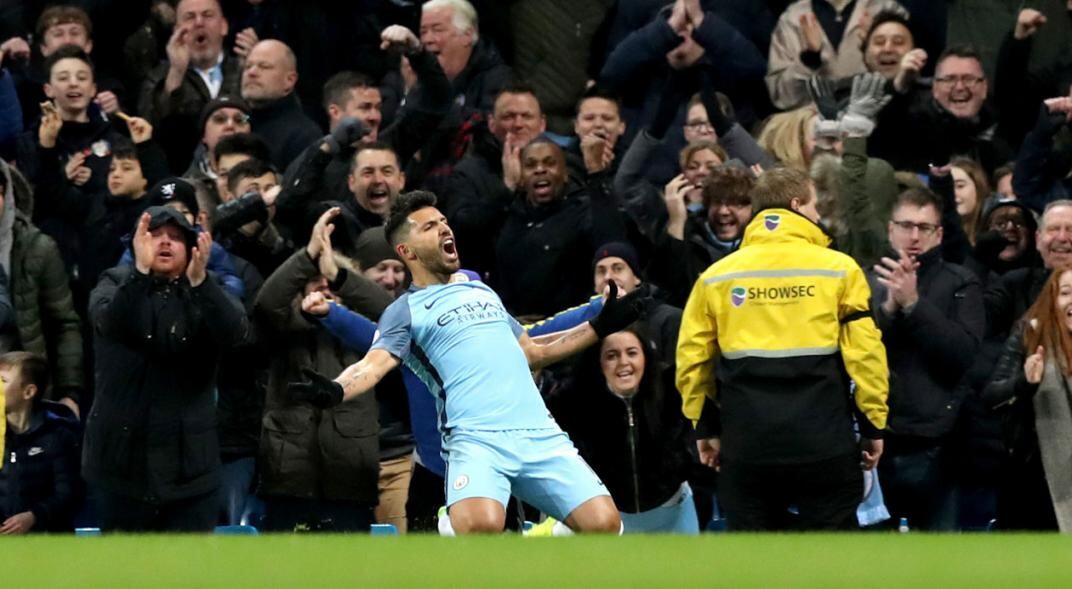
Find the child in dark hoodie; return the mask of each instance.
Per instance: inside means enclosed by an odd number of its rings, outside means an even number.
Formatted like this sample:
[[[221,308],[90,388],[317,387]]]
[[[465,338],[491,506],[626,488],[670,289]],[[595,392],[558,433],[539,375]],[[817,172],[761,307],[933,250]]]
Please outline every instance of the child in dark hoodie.
[[[81,495],[79,435],[77,421],[69,409],[60,404],[42,400],[48,384],[48,364],[41,356],[26,352],[12,352],[0,356],[0,381],[3,385],[5,423],[3,467],[0,471],[0,535],[26,534],[32,532],[70,532]]]

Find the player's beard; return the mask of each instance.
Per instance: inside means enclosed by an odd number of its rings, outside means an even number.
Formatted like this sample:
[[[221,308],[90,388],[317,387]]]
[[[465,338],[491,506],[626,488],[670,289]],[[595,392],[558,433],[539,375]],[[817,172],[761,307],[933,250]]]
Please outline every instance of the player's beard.
[[[448,262],[444,257],[442,250],[437,243],[434,249],[430,248],[424,251],[418,251],[418,259],[428,272],[441,276],[449,276],[455,272],[460,268],[460,259],[456,259]]]

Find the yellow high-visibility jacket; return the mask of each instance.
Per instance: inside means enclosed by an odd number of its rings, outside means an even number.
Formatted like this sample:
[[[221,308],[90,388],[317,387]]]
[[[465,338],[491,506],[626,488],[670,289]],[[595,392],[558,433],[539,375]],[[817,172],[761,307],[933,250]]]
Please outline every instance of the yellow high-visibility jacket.
[[[837,457],[857,451],[851,416],[857,414],[861,435],[879,439],[887,420],[888,374],[885,349],[869,310],[870,290],[862,270],[850,257],[829,248],[831,240],[818,225],[789,209],[760,210],[746,228],[740,249],[712,265],[696,282],[684,310],[676,355],[678,388],[683,398],[683,412],[696,423],[700,419],[705,397],[719,401],[722,459],[756,463],[801,463]],[[855,392],[850,394],[850,378],[855,384]]]

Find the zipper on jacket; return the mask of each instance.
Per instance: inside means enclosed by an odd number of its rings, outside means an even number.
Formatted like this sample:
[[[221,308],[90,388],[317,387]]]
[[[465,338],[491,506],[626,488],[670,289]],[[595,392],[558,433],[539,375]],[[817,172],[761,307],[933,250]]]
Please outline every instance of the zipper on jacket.
[[[637,445],[636,434],[636,424],[631,397],[623,398],[626,406],[628,433],[628,441],[630,456],[631,472],[634,496],[634,506],[636,514],[640,512],[639,481],[636,446]]]

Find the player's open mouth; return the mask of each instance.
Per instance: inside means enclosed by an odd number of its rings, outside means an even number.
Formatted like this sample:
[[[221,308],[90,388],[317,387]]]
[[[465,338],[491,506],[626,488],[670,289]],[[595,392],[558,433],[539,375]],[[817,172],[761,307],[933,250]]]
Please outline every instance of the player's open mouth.
[[[895,66],[899,65],[900,58],[894,54],[887,55],[880,55],[877,61],[879,66],[884,67],[888,67]]]
[[[174,257],[171,251],[161,251],[156,254],[157,258],[165,260],[170,260]]]
[[[83,93],[78,91],[66,92],[66,98],[69,100],[78,100],[84,97]]]
[[[207,44],[208,38],[206,34],[202,33],[198,34],[194,37],[194,43],[199,46],[203,46]]]
[[[441,250],[445,256],[452,259],[457,257],[457,252],[454,240],[452,237],[444,239],[441,243]]]

